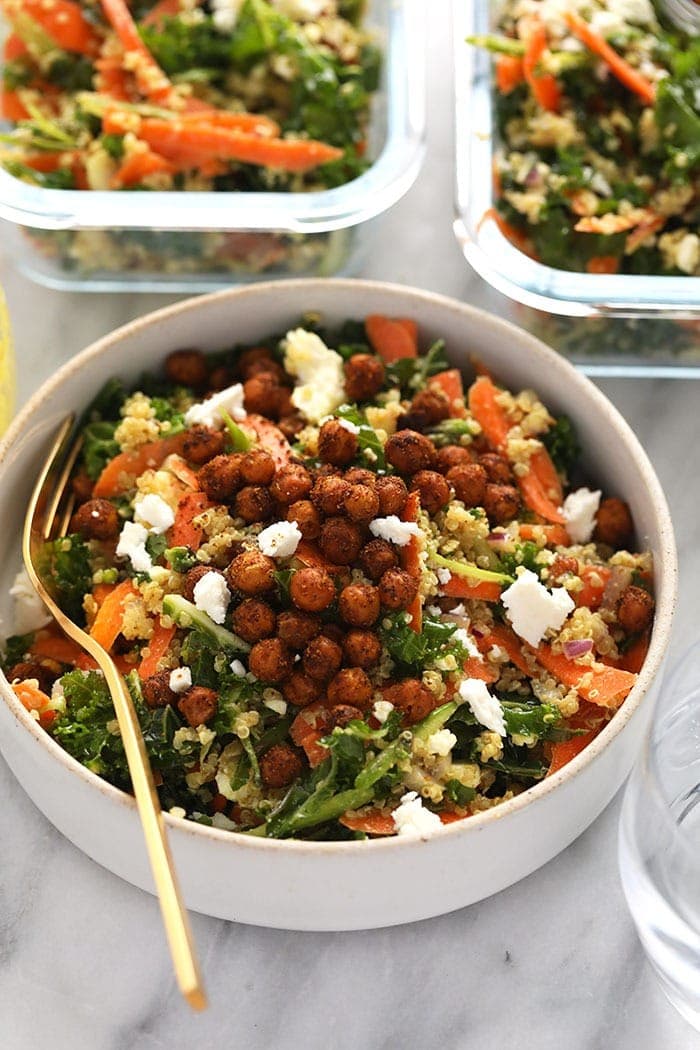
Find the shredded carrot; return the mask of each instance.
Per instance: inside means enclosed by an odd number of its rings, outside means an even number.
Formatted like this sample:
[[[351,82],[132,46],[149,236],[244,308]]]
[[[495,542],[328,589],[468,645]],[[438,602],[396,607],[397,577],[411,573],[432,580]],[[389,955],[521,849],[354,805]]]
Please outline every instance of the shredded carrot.
[[[174,452],[181,453],[183,445],[184,432],[176,435],[145,444],[132,452],[123,452],[114,457],[105,467],[96,482],[93,491],[93,497],[113,497],[127,490],[146,469],[159,467],[167,456]]]
[[[572,737],[568,740],[552,744],[550,764],[546,776],[550,776],[567,764],[588,746],[597,734],[597,730],[591,730],[583,734]]]
[[[547,48],[547,39],[545,27],[539,19],[533,19],[528,29],[525,54],[522,61],[523,75],[537,103],[546,110],[552,112],[559,112],[561,105],[561,93],[556,78],[551,74],[538,72],[537,68]]]
[[[179,0],[159,0],[140,20],[141,26],[160,28],[165,20],[170,17],[176,17],[182,10]]]
[[[479,424],[486,439],[493,448],[500,452],[507,450],[508,434],[511,428],[504,411],[497,401],[498,389],[488,375],[479,375],[471,386],[468,393],[468,402],[471,413]]]
[[[293,743],[302,748],[306,754],[310,765],[313,768],[320,764],[329,754],[328,749],[318,743],[321,738],[327,734],[328,718],[328,712],[322,700],[314,702],[301,710],[292,723],[289,732]]]
[[[370,808],[364,810],[348,811],[338,818],[340,823],[351,830],[367,834],[384,836],[396,834],[397,830],[391,812],[376,808]]]
[[[499,54],[496,60],[495,68],[496,82],[498,89],[501,94],[509,94],[525,80],[523,57],[503,54]]]
[[[450,404],[450,417],[455,418],[464,418],[466,413],[462,375],[459,369],[448,369],[431,377],[428,382],[428,387],[436,387],[447,397]]]
[[[625,253],[632,254],[648,237],[662,229],[666,223],[667,217],[662,215],[658,215],[641,223],[627,235],[625,242]]]
[[[93,26],[86,18],[80,5],[72,0],[3,0],[3,10],[8,19],[12,23],[21,17],[29,18],[40,27],[49,38],[61,49],[68,52],[92,56],[98,52],[100,39]]]
[[[64,664],[73,664],[75,660],[83,651],[77,644],[52,626],[47,628],[41,630],[35,634],[30,650],[32,655],[51,659]]]
[[[417,335],[417,329],[414,322],[403,319],[395,319],[380,315],[368,315],[365,319],[365,327],[369,341],[376,353],[387,363],[392,363],[403,358],[414,358],[418,356]]]
[[[502,587],[499,583],[490,581],[479,581],[472,584],[468,578],[453,574],[447,582],[440,585],[440,593],[445,596],[458,599],[479,600],[487,602],[496,602],[500,600]]]
[[[154,59],[143,42],[125,0],[100,0],[104,15],[118,36],[126,54],[132,56],[133,71],[140,91],[151,101],[166,105],[175,99],[175,90],[170,80]]]
[[[173,174],[175,169],[172,163],[146,147],[143,151],[132,153],[124,159],[111,181],[112,188],[131,187],[143,182],[146,178],[155,174]]]
[[[463,664],[462,669],[466,677],[472,679],[479,679],[487,684],[491,684],[498,680],[499,674],[483,660],[476,657],[468,657]]]
[[[596,610],[600,606],[606,586],[611,576],[611,570],[606,566],[587,565],[580,568],[579,575],[583,582],[583,587],[573,595],[577,606]]]
[[[171,547],[186,547],[193,551],[198,550],[203,540],[203,529],[194,523],[195,518],[214,505],[204,493],[200,491],[185,493],[179,500],[174,523],[168,534],[168,541]]]
[[[277,426],[264,417],[256,414],[250,414],[242,421],[242,425],[251,429],[255,432],[258,442],[274,459],[276,467],[286,466],[290,463],[292,456],[291,446],[282,432]]]
[[[156,673],[159,669],[160,662],[167,652],[177,629],[173,626],[165,627],[159,622],[155,626],[152,637],[148,640],[148,654],[143,657],[138,668],[139,677],[143,680]]]
[[[621,56],[580,16],[571,10],[564,13],[564,19],[575,36],[591,51],[606,63],[615,77],[627,87],[639,96],[646,105],[650,106],[654,104],[656,93],[655,85],[647,79],[633,67]]]
[[[5,61],[10,62],[27,57],[29,53],[27,46],[21,38],[15,33],[10,33],[7,37],[2,48],[2,54]]]
[[[0,115],[7,120],[15,122],[29,119],[30,115],[24,104],[18,91],[0,87]]]
[[[177,119],[187,124],[202,124],[248,132],[265,137],[277,137],[280,133],[280,127],[278,123],[265,115],[213,109],[204,105],[204,107],[187,111],[179,115]]]
[[[92,638],[106,650],[110,650],[122,628],[124,607],[129,598],[138,594],[133,581],[129,579],[117,585],[104,600],[97,613],[89,632]]]
[[[641,634],[628,649],[624,653],[620,662],[620,667],[624,670],[637,674],[641,671],[648,651],[650,640],[650,632],[648,631]]]

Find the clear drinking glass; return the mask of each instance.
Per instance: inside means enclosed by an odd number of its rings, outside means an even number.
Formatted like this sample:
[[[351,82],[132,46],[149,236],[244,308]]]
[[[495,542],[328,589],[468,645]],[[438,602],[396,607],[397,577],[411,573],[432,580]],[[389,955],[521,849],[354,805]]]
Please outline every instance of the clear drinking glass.
[[[635,767],[626,790],[620,825],[619,858],[623,889],[645,951],[662,984],[664,992],[681,1014],[700,1032],[700,684],[700,644],[695,644],[662,686],[655,716],[643,753]]]

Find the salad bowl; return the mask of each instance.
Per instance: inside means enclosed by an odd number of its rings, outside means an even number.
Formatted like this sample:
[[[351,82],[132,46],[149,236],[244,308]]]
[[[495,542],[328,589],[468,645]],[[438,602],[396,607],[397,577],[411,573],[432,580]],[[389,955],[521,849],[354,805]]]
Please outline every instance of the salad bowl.
[[[302,930],[334,930],[372,928],[413,921],[454,910],[495,893],[534,871],[573,841],[600,813],[626,778],[651,714],[656,685],[668,642],[677,587],[675,546],[667,505],[654,471],[631,430],[605,397],[584,377],[532,336],[484,312],[434,294],[376,282],[296,280],[238,289],[176,304],[131,323],[98,341],[66,364],[33,397],[13,423],[0,449],[0,528],[3,574],[0,614],[5,624],[13,622],[9,588],[18,567],[22,517],[34,476],[58,423],[70,411],[80,412],[109,376],[135,381],[145,367],[155,370],[173,349],[195,346],[213,352],[237,342],[250,343],[271,331],[286,331],[304,311],[320,312],[329,323],[369,313],[416,319],[422,342],[445,338],[451,362],[469,372],[473,357],[511,388],[533,388],[553,411],[570,415],[578,431],[586,474],[607,491],[617,492],[630,506],[640,547],[653,554],[657,612],[647,658],[629,698],[592,743],[567,765],[527,791],[494,808],[437,830],[428,837],[394,837],[372,841],[322,842],[257,838],[165,816],[187,907],[207,914],[257,925]],[[0,749],[19,782],[46,817],[85,853],[120,877],[151,892],[153,888],[134,800],[80,765],[51,739],[18,701],[4,678],[0,678]]]

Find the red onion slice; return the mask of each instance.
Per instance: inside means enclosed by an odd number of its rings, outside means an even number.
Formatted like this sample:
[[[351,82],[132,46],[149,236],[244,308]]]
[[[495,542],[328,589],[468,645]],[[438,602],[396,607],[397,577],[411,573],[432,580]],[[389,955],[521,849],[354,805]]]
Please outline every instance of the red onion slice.
[[[593,647],[593,641],[589,639],[577,639],[565,642],[563,646],[564,655],[569,659],[575,659],[591,651]]]

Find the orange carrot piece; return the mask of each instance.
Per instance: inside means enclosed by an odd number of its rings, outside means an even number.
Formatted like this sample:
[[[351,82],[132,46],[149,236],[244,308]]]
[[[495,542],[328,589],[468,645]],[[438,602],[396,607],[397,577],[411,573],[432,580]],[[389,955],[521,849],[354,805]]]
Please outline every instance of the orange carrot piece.
[[[397,324],[403,328],[411,338],[413,342],[417,344],[418,338],[418,324],[413,318],[396,318],[395,320]]]
[[[640,672],[645,661],[649,646],[650,640],[650,633],[647,631],[640,635],[630,647],[626,651],[623,655],[619,665],[622,669],[637,674]]]
[[[567,740],[551,745],[551,756],[549,768],[546,777],[550,776],[567,764],[587,747],[597,734],[597,730],[592,730],[580,735],[574,736]]]
[[[327,735],[328,717],[328,712],[321,700],[314,702],[301,710],[292,723],[289,730],[291,739],[296,746],[302,747],[306,754],[312,768],[320,764],[329,754],[328,749],[318,743],[323,736]]]
[[[256,414],[249,414],[242,422],[243,426],[248,427],[254,431],[259,444],[273,457],[276,467],[287,466],[292,458],[291,446],[282,432],[277,426],[264,417]]]
[[[468,657],[463,664],[462,669],[466,677],[472,679],[478,679],[488,684],[494,683],[498,678],[498,673],[482,660],[476,657]]]
[[[176,453],[172,453],[166,457],[162,464],[162,469],[167,471],[172,474],[185,488],[194,491],[199,490],[199,481],[197,473],[190,467],[182,456]]]
[[[280,125],[270,118],[261,114],[211,109],[204,104],[204,108],[191,109],[178,116],[178,119],[186,124],[197,123],[204,123],[208,125],[253,133],[260,136],[277,137],[280,133]]]
[[[647,79],[633,67],[620,55],[580,16],[571,10],[564,14],[564,19],[574,35],[591,51],[606,63],[615,77],[622,83],[640,97],[645,104],[649,106],[654,104],[656,93],[655,85]]]
[[[56,711],[50,708],[51,698],[34,684],[31,679],[13,684],[11,688],[26,710],[38,712],[39,722],[45,730],[52,724],[56,717]]]
[[[91,56],[96,54],[100,43],[100,39],[94,28],[84,15],[81,6],[71,0],[4,0],[3,10],[10,21],[20,16],[28,17],[42,29],[61,50]]]
[[[37,632],[34,638],[30,650],[31,654],[38,657],[43,657],[55,660],[60,663],[73,664],[79,658],[83,651],[78,645],[66,636],[50,627]]]
[[[2,50],[3,59],[7,62],[14,61],[27,57],[30,53],[24,41],[15,33],[10,33],[7,37],[3,45]]]
[[[455,418],[463,418],[467,415],[464,400],[464,391],[461,371],[455,368],[446,370],[431,377],[428,382],[428,387],[437,387],[448,399],[450,403],[450,417]]]
[[[368,315],[365,319],[365,327],[369,341],[376,353],[387,363],[392,363],[403,358],[414,358],[418,356],[417,337],[417,328],[414,323],[405,319],[394,319],[379,315]]]
[[[485,437],[494,449],[502,453],[506,450],[510,425],[502,408],[497,402],[498,390],[489,376],[480,374],[471,386],[468,393],[468,403],[470,411],[481,427]]]
[[[601,603],[605,589],[611,575],[611,570],[605,566],[594,566],[590,565],[581,567],[579,574],[583,582],[583,588],[574,594],[573,596],[578,607],[586,607],[592,610],[598,609]]]
[[[148,148],[142,152],[133,153],[124,159],[111,181],[112,188],[129,187],[136,185],[142,182],[149,176],[156,174],[172,174],[176,171],[173,164]]]
[[[544,109],[551,112],[559,112],[561,105],[561,93],[556,78],[551,74],[537,72],[537,67],[544,53],[547,49],[547,39],[545,27],[539,19],[533,19],[526,43],[526,51],[522,62],[524,78],[528,84],[537,103]]]
[[[490,581],[479,581],[473,584],[466,578],[453,574],[447,582],[440,585],[440,593],[447,597],[471,600],[479,600],[489,602],[496,602],[500,600],[502,587],[499,583]]]
[[[504,625],[494,624],[488,635],[476,639],[477,645],[481,653],[485,655],[490,651],[493,646],[497,646],[505,650],[511,663],[524,673],[529,674],[531,670],[519,639],[511,629]]]
[[[15,122],[30,119],[30,115],[21,99],[18,91],[5,88],[0,88],[0,116],[7,120]]]
[[[602,707],[617,709],[628,695],[636,681],[637,675],[618,668],[601,665],[590,667],[579,665],[560,654],[555,654],[549,645],[543,643],[534,651],[537,661],[564,684],[575,689],[585,699]]]
[[[495,69],[496,84],[500,93],[505,95],[510,93],[524,81],[525,75],[523,61],[523,57],[503,54],[499,54],[496,60]]]
[[[143,680],[158,672],[160,661],[168,651],[176,630],[175,626],[165,627],[158,622],[155,627],[152,637],[148,642],[148,655],[142,657],[138,670],[139,677]]]
[[[587,272],[593,274],[616,274],[619,269],[619,259],[612,254],[607,256],[596,256],[589,259],[586,265]]]
[[[530,473],[517,477],[516,479],[525,503],[532,510],[546,521],[557,524],[564,524],[565,519],[560,508],[560,501],[554,502],[550,496],[551,489],[544,486],[541,476],[536,472],[540,461],[538,452],[530,460]],[[548,459],[548,453],[543,450]]]
[[[516,248],[524,254],[537,261],[537,256],[532,241],[528,236],[506,220],[494,207],[490,207],[484,213],[479,221],[478,228],[480,229],[484,222],[489,221],[493,221],[496,225],[503,236]]]
[[[199,550],[203,537],[203,530],[199,526],[194,524],[194,519],[215,504],[202,491],[188,492],[179,499],[174,522],[168,534],[168,543],[174,547],[186,547],[193,551]]]
[[[357,811],[348,811],[338,818],[340,823],[351,830],[371,835],[387,836],[397,834],[397,829],[390,811],[374,808]]]
[[[133,70],[139,89],[146,97],[155,102],[166,104],[172,101],[174,96],[174,86],[150,53],[143,42],[125,0],[100,0],[104,15],[116,33],[126,53],[136,56],[133,62]]]
[[[121,630],[124,607],[130,597],[136,595],[137,590],[132,580],[128,579],[117,585],[105,598],[98,611],[89,633],[103,648],[109,651]]]
[[[521,539],[533,541],[540,533],[544,535],[547,546],[570,546],[570,538],[567,530],[565,526],[560,524],[536,525],[523,523],[519,525],[519,534]]]
[[[149,468],[156,469],[162,464],[166,457],[172,453],[181,453],[184,439],[184,432],[176,435],[145,444],[134,451],[120,453],[107,464],[98,478],[93,490],[93,497],[110,497],[118,495],[128,489],[136,478]]]
[[[625,252],[630,254],[636,250],[646,239],[646,238],[662,229],[667,220],[667,216],[659,215],[641,223],[627,235],[625,243]]]
[[[421,574],[420,551],[417,537],[412,536],[407,544],[400,549],[400,559],[402,568],[419,581]],[[420,501],[418,492],[410,492],[401,517],[403,521],[412,522],[417,522],[420,509]],[[422,603],[419,593],[406,610],[411,617],[410,629],[419,634],[422,629]]]
[[[314,544],[308,541],[301,540],[298,545],[294,555],[294,557],[302,563],[306,567],[320,568],[332,575],[340,574],[346,571],[348,567],[330,562],[318,549]]]

